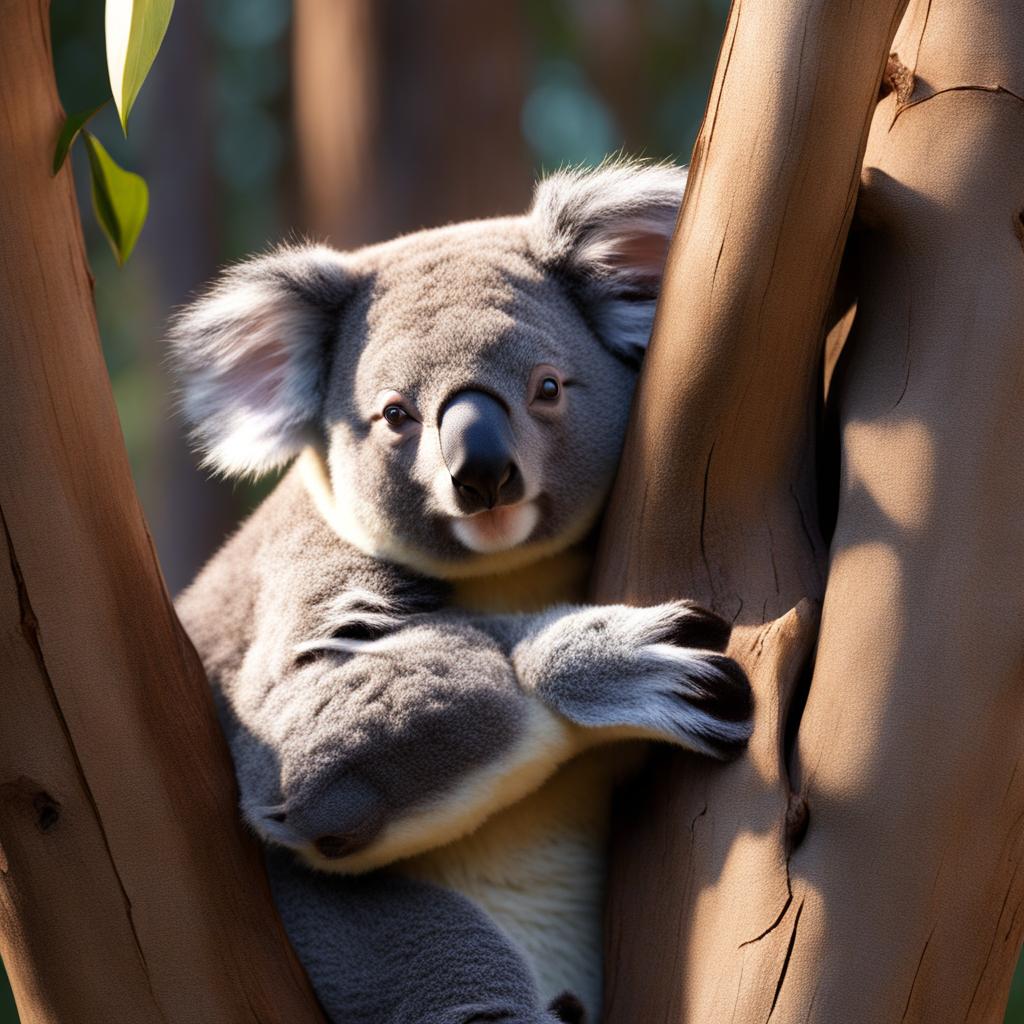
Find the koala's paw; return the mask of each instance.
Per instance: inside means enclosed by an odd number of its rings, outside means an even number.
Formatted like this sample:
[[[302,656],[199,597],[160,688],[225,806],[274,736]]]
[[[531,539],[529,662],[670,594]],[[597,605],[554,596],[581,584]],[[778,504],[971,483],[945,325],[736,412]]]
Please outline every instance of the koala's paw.
[[[715,614],[688,602],[676,601],[644,609],[619,605],[591,607],[568,615],[549,631],[548,660],[538,694],[572,720],[584,726],[622,729],[625,734],[665,740],[725,760],[743,753],[752,729],[753,700],[750,686],[742,667],[723,654],[732,626]]]

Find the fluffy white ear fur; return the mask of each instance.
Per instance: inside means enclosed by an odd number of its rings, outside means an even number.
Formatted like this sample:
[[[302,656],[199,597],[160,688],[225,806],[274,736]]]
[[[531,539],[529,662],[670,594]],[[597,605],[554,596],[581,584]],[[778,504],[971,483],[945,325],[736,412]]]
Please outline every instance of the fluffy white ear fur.
[[[206,294],[179,314],[172,326],[169,342],[181,385],[182,411],[193,426],[193,438],[205,454],[204,464],[228,475],[260,474],[278,466],[297,454],[312,436],[321,406],[328,347],[340,307],[349,292],[350,277],[340,253],[326,247],[309,245],[283,247],[227,270]]]
[[[613,350],[632,359],[639,359],[648,343],[666,257],[686,183],[686,168],[616,159],[592,170],[572,169],[557,172],[538,183],[531,212],[538,229],[542,259],[563,271],[578,289],[579,298],[599,337]]]

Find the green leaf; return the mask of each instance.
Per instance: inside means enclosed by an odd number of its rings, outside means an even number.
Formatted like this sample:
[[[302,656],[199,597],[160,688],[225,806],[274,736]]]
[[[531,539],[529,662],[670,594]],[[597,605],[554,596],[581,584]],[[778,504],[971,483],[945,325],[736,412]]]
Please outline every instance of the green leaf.
[[[108,70],[112,93],[119,115],[123,131],[126,135],[128,116],[159,49],[167,29],[173,9],[174,0],[106,0],[105,27]]]
[[[90,163],[93,205],[97,219],[109,241],[118,264],[123,265],[130,255],[145,221],[148,208],[148,188],[143,178],[118,166],[93,134],[83,131]]]
[[[87,111],[81,111],[67,116],[58,138],[54,155],[52,172],[55,176],[60,170],[75,139],[81,130],[102,107],[106,105],[107,100],[99,105]]]

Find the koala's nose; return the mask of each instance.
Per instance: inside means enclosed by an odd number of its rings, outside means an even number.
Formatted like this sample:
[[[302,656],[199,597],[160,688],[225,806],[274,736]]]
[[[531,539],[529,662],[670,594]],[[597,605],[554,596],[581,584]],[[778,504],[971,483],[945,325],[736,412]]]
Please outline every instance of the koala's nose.
[[[441,453],[463,505],[471,511],[494,508],[509,491],[509,486],[517,476],[514,439],[508,413],[498,400],[484,392],[469,390],[456,394],[443,408],[439,424]]]

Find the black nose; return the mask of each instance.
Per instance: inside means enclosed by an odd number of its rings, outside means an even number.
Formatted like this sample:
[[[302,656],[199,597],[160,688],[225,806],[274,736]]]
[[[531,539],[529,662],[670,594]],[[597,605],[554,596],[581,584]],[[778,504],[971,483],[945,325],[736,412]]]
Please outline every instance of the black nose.
[[[452,398],[443,409],[439,424],[441,452],[463,506],[468,512],[494,508],[504,498],[507,502],[518,473],[514,448],[514,439],[507,411],[498,400],[485,393],[477,391],[463,391]]]

